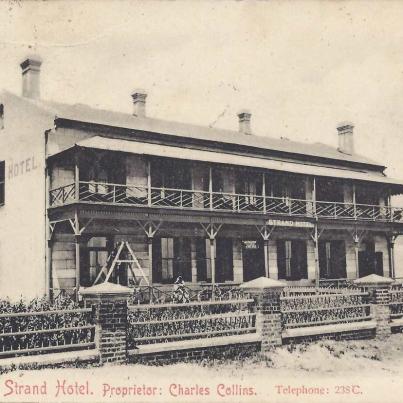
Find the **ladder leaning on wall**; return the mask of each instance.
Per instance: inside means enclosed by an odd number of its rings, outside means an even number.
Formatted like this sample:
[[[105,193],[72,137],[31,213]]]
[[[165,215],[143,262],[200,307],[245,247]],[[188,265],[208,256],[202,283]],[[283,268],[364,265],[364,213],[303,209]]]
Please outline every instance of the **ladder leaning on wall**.
[[[115,247],[111,254],[109,255],[105,264],[101,269],[96,278],[93,285],[97,284],[101,278],[102,274],[105,277],[104,282],[108,282],[113,272],[117,268],[119,268],[122,263],[126,263],[133,277],[133,281],[134,281],[136,285],[149,285],[149,281],[134,252],[130,246],[128,241],[120,241]],[[121,259],[120,256],[125,248],[127,249],[129,255],[127,259]]]

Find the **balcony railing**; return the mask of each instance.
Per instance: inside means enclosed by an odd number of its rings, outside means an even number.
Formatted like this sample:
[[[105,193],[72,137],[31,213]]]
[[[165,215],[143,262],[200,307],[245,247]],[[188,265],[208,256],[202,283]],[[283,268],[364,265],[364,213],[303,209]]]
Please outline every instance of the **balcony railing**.
[[[51,190],[49,200],[50,206],[55,207],[79,201],[79,202],[156,207],[183,209],[256,213],[299,217],[374,221],[395,222],[403,222],[403,208],[392,207],[388,206],[359,204],[338,202],[317,201],[256,195],[252,195],[194,190],[149,187],[140,185],[127,185],[92,182],[79,182],[77,195],[75,184],[70,184]]]

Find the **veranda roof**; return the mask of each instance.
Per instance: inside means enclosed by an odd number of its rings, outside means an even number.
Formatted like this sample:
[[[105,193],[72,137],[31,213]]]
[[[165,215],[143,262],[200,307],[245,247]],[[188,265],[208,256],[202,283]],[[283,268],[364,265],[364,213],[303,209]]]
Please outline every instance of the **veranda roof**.
[[[77,142],[76,146],[84,148],[115,151],[142,155],[146,155],[196,161],[265,169],[306,175],[348,179],[394,185],[399,186],[401,191],[403,191],[403,181],[387,177],[381,174],[362,170],[355,170],[347,168],[338,168],[316,165],[311,163],[293,162],[278,159],[248,156],[230,153],[210,151],[197,149],[164,145],[98,136],[96,136]]]

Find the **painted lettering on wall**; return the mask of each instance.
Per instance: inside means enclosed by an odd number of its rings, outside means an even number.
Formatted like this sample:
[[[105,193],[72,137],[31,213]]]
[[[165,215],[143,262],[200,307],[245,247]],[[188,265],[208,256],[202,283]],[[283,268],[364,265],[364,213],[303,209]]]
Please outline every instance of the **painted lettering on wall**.
[[[9,161],[8,166],[8,179],[12,179],[21,176],[30,172],[37,169],[38,167],[37,163],[34,156],[15,162],[12,160]]]

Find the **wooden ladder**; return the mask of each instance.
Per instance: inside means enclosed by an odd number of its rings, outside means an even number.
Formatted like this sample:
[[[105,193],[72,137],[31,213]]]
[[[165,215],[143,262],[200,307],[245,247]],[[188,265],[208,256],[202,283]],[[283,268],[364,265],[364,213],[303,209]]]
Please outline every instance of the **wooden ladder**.
[[[108,282],[112,274],[115,269],[115,267],[119,267],[121,263],[127,263],[136,285],[142,285],[143,280],[147,286],[149,282],[134,252],[127,241],[121,241],[120,243],[108,257],[107,261],[98,274],[93,284],[93,285],[97,284],[103,274],[105,278],[104,282]],[[120,259],[120,256],[124,248],[126,247],[132,259]],[[113,260],[108,270],[108,264],[110,263],[111,259]],[[136,266],[133,269],[133,263]]]

